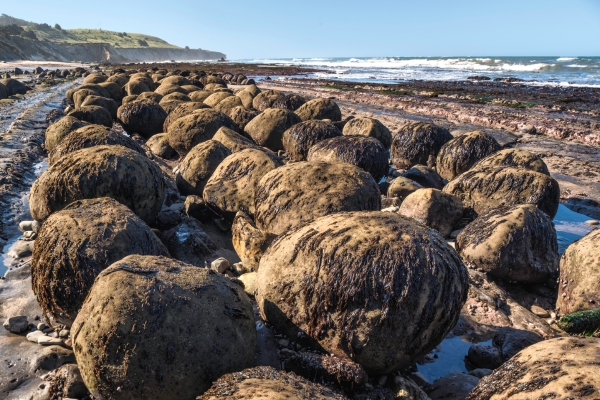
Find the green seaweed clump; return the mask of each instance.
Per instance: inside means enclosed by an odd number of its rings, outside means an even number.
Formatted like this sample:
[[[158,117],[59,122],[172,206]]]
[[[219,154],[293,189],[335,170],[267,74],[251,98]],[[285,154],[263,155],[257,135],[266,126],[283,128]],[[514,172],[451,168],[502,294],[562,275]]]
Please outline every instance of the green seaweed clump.
[[[558,327],[568,333],[573,334],[583,334],[587,336],[591,336],[600,331],[600,308],[597,309],[582,311],[564,315],[557,323]]]

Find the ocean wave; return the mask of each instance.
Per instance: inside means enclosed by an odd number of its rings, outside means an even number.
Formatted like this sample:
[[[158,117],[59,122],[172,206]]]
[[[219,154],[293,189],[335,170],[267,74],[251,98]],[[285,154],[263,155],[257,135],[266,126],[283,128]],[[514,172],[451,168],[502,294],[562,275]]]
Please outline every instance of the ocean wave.
[[[535,63],[537,64],[532,64],[528,65],[524,64],[503,64],[501,69],[505,71],[522,71],[535,72],[554,67],[556,64]]]
[[[579,58],[575,57],[561,57],[557,59],[558,62],[569,61],[577,60]]]

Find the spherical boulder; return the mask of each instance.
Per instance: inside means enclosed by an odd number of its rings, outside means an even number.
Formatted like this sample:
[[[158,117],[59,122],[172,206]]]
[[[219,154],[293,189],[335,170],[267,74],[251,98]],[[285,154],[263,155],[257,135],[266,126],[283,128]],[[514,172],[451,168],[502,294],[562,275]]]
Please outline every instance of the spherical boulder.
[[[307,157],[307,161],[319,161],[331,163],[348,163],[356,166],[371,174],[371,175],[377,183],[385,176],[388,171],[389,165],[389,153],[379,140],[370,137],[360,136],[340,136],[321,141],[312,146],[309,151]]]
[[[327,119],[334,122],[341,121],[342,117],[340,108],[333,100],[321,98],[316,98],[305,103],[295,111],[302,121],[313,120],[315,119],[320,120]]]
[[[558,275],[559,259],[557,238],[555,229],[551,219],[534,205],[527,204],[508,207],[501,207],[481,215],[463,229],[457,237],[456,246],[465,264],[484,271],[497,278],[504,279],[509,281],[542,283]]]
[[[401,176],[411,180],[421,185],[426,188],[430,188],[441,189],[445,186],[445,182],[441,176],[436,172],[434,168],[423,165],[415,165],[402,173]]]
[[[500,167],[506,167],[521,168],[541,173],[546,175],[550,175],[547,167],[543,160],[538,156],[531,153],[525,150],[515,149],[505,149],[492,154],[482,159],[473,166],[473,169],[494,169]]]
[[[122,88],[122,86],[120,86],[116,83],[112,82],[106,82],[98,84],[109,93],[111,99],[112,99],[117,102],[121,102],[123,98],[124,94],[124,92]]]
[[[231,109],[228,114],[238,127],[240,132],[244,132],[245,128],[249,122],[260,114],[258,111],[253,111],[246,108],[242,106],[236,106]]]
[[[356,362],[372,374],[384,374],[407,367],[437,346],[455,325],[468,293],[468,274],[458,255],[438,233],[394,213],[370,211],[365,212],[338,213],[320,218],[284,233],[272,243],[261,258],[258,273],[257,300],[262,317],[292,340],[306,340],[308,345]]]
[[[99,106],[105,108],[110,114],[111,118],[116,119],[117,115],[118,104],[112,99],[93,95],[89,95],[85,99],[81,104],[81,107],[90,106]]]
[[[206,203],[225,213],[235,214],[240,210],[244,210],[254,214],[255,208],[255,189],[262,177],[270,171],[281,166],[282,162],[275,154],[254,148],[249,148],[234,153],[221,162],[204,187],[203,197]]]
[[[61,158],[44,172],[33,184],[29,199],[31,215],[36,220],[43,221],[51,214],[62,209],[76,200],[110,197],[127,206],[147,223],[152,222],[161,208],[165,193],[165,180],[159,167],[145,156],[135,151],[119,145],[112,146],[97,146],[76,151]]]
[[[103,125],[110,128],[113,124],[113,120],[111,114],[106,108],[98,106],[93,105],[89,106],[84,106],[74,110],[67,115],[92,124]]]
[[[135,79],[131,79],[124,85],[124,90],[128,96],[133,95],[138,95],[145,92],[149,92],[152,91],[148,85],[143,81]]]
[[[274,108],[281,108],[293,111],[297,110],[301,106],[306,103],[306,99],[298,95],[294,94],[282,94],[275,100],[272,106]]]
[[[179,165],[179,170],[176,176],[176,180],[177,188],[183,196],[194,195],[202,196],[205,185],[210,177],[221,162],[232,153],[231,151],[221,143],[215,140],[208,140],[197,145],[188,153]]]
[[[51,215],[42,225],[35,242],[31,266],[32,280],[32,288],[42,309],[60,323],[71,325],[80,309],[86,296],[99,273],[111,264],[130,254],[151,255],[168,255],[167,249],[146,224],[128,208],[115,200],[107,197],[95,199],[75,201],[63,209]]]
[[[402,127],[397,134],[393,137],[391,149],[391,155],[396,168],[402,168],[406,169],[418,164],[425,165],[433,167],[437,156],[442,146],[453,138],[449,131],[445,128],[429,123],[418,122],[408,124]]]
[[[480,160],[501,150],[501,145],[492,137],[481,131],[473,131],[475,132],[466,133],[451,140],[444,144],[437,155],[436,164],[436,172],[445,179],[451,180],[469,169]]]
[[[377,184],[370,174],[353,165],[343,163],[333,164],[322,162],[299,162],[285,165],[270,172],[263,176],[256,189],[255,208],[255,219],[257,227],[268,234],[279,235],[289,229],[322,216],[338,212],[349,211],[369,211],[381,209],[381,196]]]
[[[243,106],[243,105],[239,97],[235,96],[230,96],[222,100],[216,105],[214,107],[216,110],[228,115],[232,109],[236,107]]]
[[[274,103],[282,94],[279,90],[267,90],[259,93],[253,98],[252,105],[254,109],[261,112],[269,108],[272,108]]]
[[[179,86],[190,85],[191,83],[188,79],[182,76],[178,75],[174,75],[166,77],[160,81],[161,85],[165,84],[168,85],[175,85]]]
[[[428,188],[423,188],[415,191],[407,196],[401,203],[398,213],[406,217],[411,218],[420,223],[436,230],[444,237],[448,237],[453,230],[454,226],[460,221],[463,215],[463,210],[462,201],[456,196],[441,192],[440,190]]]
[[[174,92],[163,96],[159,103],[161,105],[167,103],[174,102],[172,101],[181,102],[189,102],[192,100],[185,94],[177,92]]]
[[[392,135],[388,128],[377,119],[366,117],[360,117],[358,118],[353,118],[344,125],[343,132],[344,135],[358,135],[376,138],[384,145],[386,149],[390,148],[392,141]]]
[[[442,191],[453,194],[461,198],[465,206],[471,208],[476,214],[484,214],[496,208],[504,206],[512,206],[520,204],[534,204],[552,218],[556,215],[560,198],[560,191],[558,182],[549,176],[538,172],[518,168],[504,167],[499,167],[491,169],[472,169],[460,175],[446,185]]]
[[[172,111],[168,115],[163,125],[163,132],[168,132],[168,129],[173,122],[180,118],[190,114],[196,110],[210,107],[205,104],[200,102],[185,102],[180,104]]]
[[[233,97],[232,93],[226,92],[217,92],[212,94],[204,100],[204,104],[205,104],[213,108],[223,100],[229,97]]]
[[[209,96],[213,94],[214,93],[209,91],[203,90],[199,90],[201,91],[197,91],[190,93],[188,97],[189,97],[192,102],[204,102]]]
[[[518,400],[541,399],[577,399],[596,398],[600,384],[597,361],[600,354],[600,338],[585,338],[561,337],[539,342],[523,350],[489,375],[481,379],[471,393],[467,396],[466,400],[498,400],[505,399]]]
[[[125,105],[133,102],[136,101],[139,96],[137,95],[127,95],[129,96],[125,96],[122,100],[121,105]]]
[[[243,370],[253,365],[256,345],[256,330],[250,301],[242,288],[223,276],[207,268],[200,268],[171,259],[153,256],[128,256],[110,266],[99,275],[74,323],[72,330],[73,349],[85,384],[95,398],[108,398],[119,400],[138,398],[177,399],[191,399],[207,390],[215,379],[227,373]]]
[[[398,198],[401,202],[409,195],[414,192],[424,187],[416,182],[408,178],[400,176],[392,180],[387,190],[387,197],[392,198]]]
[[[260,148],[252,140],[226,127],[221,127],[214,136],[213,139],[221,143],[233,153],[240,151],[247,148]]]
[[[86,77],[85,78],[83,82],[84,84],[88,83],[97,84],[104,82],[108,79],[108,76],[98,73],[95,73],[91,74]]]
[[[236,91],[235,96],[238,97],[242,104],[245,108],[253,108],[253,103],[254,97],[251,93],[251,92],[245,90],[241,90],[237,92]]]
[[[84,126],[88,125],[88,123],[84,121],[81,121],[71,116],[66,116],[53,123],[46,129],[45,136],[45,149],[50,153],[54,148],[54,147],[60,143],[60,141],[70,133]]]
[[[316,120],[310,120],[295,124],[284,132],[282,138],[282,144],[289,158],[294,161],[305,161],[310,148],[314,145],[323,140],[332,138],[342,136],[342,132],[333,125],[324,121]]]
[[[560,264],[559,293],[556,304],[556,308],[560,310],[561,314],[566,314],[598,308],[600,304],[600,253],[598,250],[600,247],[600,230],[594,230],[569,246],[560,260]]]
[[[160,105],[148,100],[139,100],[119,107],[117,115],[119,120],[127,132],[132,134],[137,133],[146,138],[148,138],[155,134],[162,132],[163,125],[167,117],[167,113]]]
[[[150,150],[153,154],[164,159],[170,159],[174,158],[177,154],[173,148],[169,145],[168,140],[168,135],[165,133],[160,133],[152,136],[145,144]]]
[[[254,118],[245,126],[244,130],[256,143],[269,149],[275,151],[283,150],[282,137],[284,132],[291,127],[301,121],[299,117],[289,110],[278,108],[268,108]]]
[[[142,93],[136,97],[136,100],[148,100],[152,101],[156,103],[160,103],[164,96],[161,95],[155,92],[145,92],[143,93]],[[125,104],[127,103],[122,103]]]
[[[168,133],[169,143],[181,156],[185,156],[192,148],[203,141],[210,140],[221,127],[226,127],[237,132],[237,126],[228,116],[213,109],[198,109],[187,115],[176,120],[169,125]]]
[[[155,93],[157,93],[163,96],[166,96],[173,93],[180,93],[186,95],[189,93],[189,92],[180,86],[171,84],[161,84],[155,91]]]

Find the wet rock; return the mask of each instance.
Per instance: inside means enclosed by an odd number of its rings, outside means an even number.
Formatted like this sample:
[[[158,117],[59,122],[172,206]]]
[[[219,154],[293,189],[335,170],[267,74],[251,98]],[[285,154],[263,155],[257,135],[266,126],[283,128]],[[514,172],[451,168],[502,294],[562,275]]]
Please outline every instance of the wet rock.
[[[222,161],[232,153],[224,145],[217,141],[213,140],[208,140],[197,145],[188,153],[179,165],[179,171],[176,176],[176,181],[177,187],[182,195],[202,195],[205,186],[211,176]]]
[[[266,147],[274,151],[283,150],[282,137],[285,131],[301,121],[299,117],[291,111],[279,108],[268,108],[254,118],[245,126],[244,130],[258,145]]]
[[[47,336],[42,336],[38,337],[38,341],[37,343],[44,346],[63,346],[64,344],[63,339],[53,337],[49,335]]]
[[[245,128],[248,124],[251,121],[260,114],[258,111],[254,111],[241,106],[237,106],[232,108],[229,112],[229,116],[235,123],[239,129],[240,132],[244,132]]]
[[[94,84],[98,84],[106,81],[108,78],[107,76],[99,73],[94,73],[89,75],[83,80],[84,84],[90,83]]]
[[[7,78],[0,81],[0,82],[7,90],[9,96],[13,96],[18,94],[25,95],[29,91],[28,87],[18,80],[10,78]]]
[[[476,163],[480,160],[500,150],[501,146],[494,138],[481,131],[474,131],[457,137],[444,144],[437,155],[436,166],[436,170],[441,177],[445,179],[450,180],[468,170]]]
[[[135,151],[141,155],[146,156],[144,149],[131,138],[101,125],[87,125],[72,132],[63,138],[61,142],[49,153],[48,162],[50,166],[54,165],[58,160],[66,155],[82,149],[98,146],[110,145],[115,146],[122,146]]]
[[[491,369],[481,368],[477,368],[469,372],[469,375],[473,376],[480,379],[491,374],[493,372]]]
[[[374,138],[380,141],[387,150],[391,147],[392,139],[392,135],[388,128],[377,119],[366,117],[361,117],[359,118],[354,118],[346,123],[343,129],[343,134],[352,136],[357,135],[365,136]]]
[[[30,256],[32,254],[34,242],[25,240],[19,240],[9,249],[8,256],[16,259],[18,258],[22,258]]]
[[[279,90],[267,90],[259,93],[253,98],[252,107],[258,111],[261,112],[269,108],[272,108],[274,104],[282,94]]]
[[[432,389],[428,394],[431,400],[464,400],[479,381],[479,379],[471,375],[459,373],[453,373],[445,376],[433,382]]]
[[[434,229],[438,231],[442,236],[446,237],[451,233],[454,226],[461,220],[463,213],[462,201],[458,197],[444,193],[436,189],[427,189],[419,189],[407,196],[401,204],[398,213],[406,217],[411,218],[422,224]]]
[[[202,222],[207,222],[213,219],[217,215],[209,209],[206,204],[203,198],[200,196],[191,195],[186,197],[184,205],[185,212],[187,216],[197,219]]]
[[[221,274],[228,270],[231,266],[228,260],[222,257],[219,258],[211,262],[211,268],[212,270]]]
[[[367,383],[368,376],[365,370],[358,364],[346,359],[342,359],[332,355],[322,355],[306,352],[298,352],[285,361],[285,370],[314,381],[336,385],[340,386],[347,389],[356,389]]]
[[[390,184],[387,190],[387,197],[392,198],[399,199],[400,203],[409,195],[417,190],[418,190],[424,187],[408,178],[400,176],[394,179]]]
[[[98,106],[83,106],[70,112],[68,115],[91,124],[103,125],[107,127],[112,127],[113,121],[111,116],[108,110],[102,107]]]
[[[34,371],[41,370],[45,370],[47,371],[54,370],[65,364],[76,362],[73,351],[57,345],[50,345],[44,348],[32,361],[32,366]]]
[[[218,247],[206,232],[198,221],[192,218],[184,218],[180,224],[163,234],[162,239],[172,257],[176,259],[198,267],[204,267],[213,260],[219,257],[215,254],[218,249]]]
[[[259,266],[260,259],[270,242],[266,234],[256,227],[253,220],[247,214],[242,211],[238,211],[234,219],[232,226],[232,242],[235,250],[242,262],[245,268],[250,270],[257,271]]]
[[[71,116],[65,116],[51,125],[46,129],[45,138],[45,148],[49,153],[53,150],[55,146],[59,144],[61,140],[65,137],[70,133],[88,124],[87,122],[78,120],[78,119]]]
[[[412,380],[399,375],[394,377],[394,381],[390,385],[395,396],[393,400],[429,400],[429,398],[425,392]]]
[[[321,98],[317,98],[307,102],[296,110],[296,113],[302,121],[315,120],[322,120],[327,119],[333,122],[341,121],[341,111],[338,105],[333,100]]]
[[[377,183],[386,175],[389,165],[389,153],[379,140],[370,137],[360,136],[344,136],[346,135],[320,141],[310,148],[307,157],[307,161],[318,161],[332,163],[348,163],[356,166],[371,174],[371,175]]]
[[[258,228],[268,234],[278,235],[293,227],[322,216],[343,211],[360,211],[381,210],[381,196],[376,182],[369,174],[350,164],[330,164],[322,162],[299,162],[285,165],[266,174],[261,180],[256,189],[255,210],[255,221]]]
[[[465,206],[472,209],[477,215],[485,214],[497,208],[522,204],[534,204],[552,218],[556,215],[560,198],[560,189],[557,181],[547,175],[537,172],[520,168],[499,167],[494,169],[478,169],[474,168],[458,176],[444,187],[444,192],[456,195],[462,199]]]
[[[169,125],[168,135],[169,143],[181,156],[185,156],[192,148],[200,143],[211,139],[222,126],[237,131],[237,126],[229,117],[224,114],[212,109],[198,109],[188,115],[178,119]]]
[[[503,360],[506,361],[510,359],[522,350],[541,341],[542,339],[537,333],[525,330],[507,327],[501,329],[497,335],[493,339],[493,344],[500,348]]]
[[[29,333],[26,335],[26,339],[31,342],[36,343],[38,342],[38,340],[41,336],[45,336],[44,332],[42,330],[38,330]]]
[[[212,139],[219,142],[229,149],[231,153],[237,152],[247,148],[255,148],[259,147],[250,139],[226,127],[221,127],[217,132]]]
[[[272,170],[281,166],[282,162],[276,155],[257,149],[244,149],[227,157],[217,168],[205,186],[203,197],[207,204],[219,211],[235,215],[240,210],[246,210],[253,214],[255,210],[255,190],[262,177]]]
[[[334,390],[298,376],[294,373],[279,371],[271,367],[262,366],[226,375],[214,382],[212,387],[205,393],[196,399],[201,400],[217,400],[222,398],[224,392],[228,397],[240,399],[258,398],[271,399],[334,400],[344,400],[348,398]]]
[[[74,324],[74,349],[82,377],[94,397],[125,399],[151,397],[165,399],[188,399],[206,391],[216,377],[251,366],[255,359],[256,332],[251,303],[242,289],[227,278],[208,269],[194,267],[168,258],[145,256],[129,256],[110,266],[99,276]],[[116,335],[112,333],[116,324],[131,327]],[[128,358],[110,350],[115,348],[127,349]]]
[[[151,101],[145,100],[139,100],[119,107],[117,114],[118,119],[121,123],[124,129],[130,134],[137,133],[148,139],[153,135],[162,132],[163,125],[168,115],[161,106]]]
[[[517,205],[519,206],[497,208],[486,214],[481,215],[463,229],[456,239],[456,247],[466,264],[482,270],[497,278],[513,281],[524,282],[544,282],[558,275],[559,258],[556,232],[551,219],[534,205]]]
[[[182,216],[181,212],[169,209],[161,211],[157,216],[153,226],[162,231],[171,229],[178,225],[182,220]]]
[[[499,349],[493,346],[486,346],[475,344],[469,348],[467,357],[473,366],[480,368],[494,369],[500,366],[503,362],[503,358],[501,353]]]
[[[490,400],[504,399],[510,397],[517,399],[562,398],[584,398],[595,395],[599,390],[600,378],[597,373],[597,356],[600,349],[600,339],[594,338],[557,338],[538,343],[527,348],[519,353],[487,377],[482,378],[466,399],[471,400]]]
[[[258,303],[263,317],[289,338],[306,340],[309,345],[344,358],[349,358],[373,374],[381,374],[407,367],[439,344],[456,322],[467,296],[468,284],[467,272],[457,255],[439,234],[396,214],[370,211],[365,212],[339,213],[323,217],[284,233],[271,244],[261,259],[258,275]]]
[[[521,168],[549,175],[548,167],[540,157],[525,150],[517,149],[505,149],[492,154],[482,159],[473,166],[473,169],[480,169],[493,170],[499,167],[504,167]]]
[[[165,194],[165,184],[162,172],[156,164],[137,152],[121,146],[96,146],[96,147],[79,150],[62,157],[34,182],[29,199],[31,215],[38,221],[43,221],[52,213],[60,210],[76,200],[97,198],[105,196],[111,197],[129,207],[146,222],[151,223],[160,210]]]
[[[342,132],[334,126],[324,121],[316,120],[310,120],[305,122],[297,123],[283,133],[282,143],[287,155],[291,160],[298,161],[305,161],[310,148],[319,142],[326,139],[342,136]]]
[[[453,138],[449,131],[445,128],[429,123],[418,122],[408,124],[402,127],[399,131],[393,138],[391,148],[391,154],[393,162],[397,168],[402,168],[407,169],[419,164],[433,167],[437,156],[442,146]]]
[[[168,255],[167,250],[146,224],[125,206],[110,198],[76,201],[62,210],[51,215],[43,224],[34,248],[31,269],[33,290],[42,309],[61,323],[68,325],[72,323],[97,275],[110,264],[130,254],[155,255]]]
[[[27,316],[13,316],[15,317],[10,317],[3,323],[4,329],[12,333],[21,333],[27,330],[29,324]]]
[[[177,152],[169,145],[168,138],[168,134],[164,133],[160,133],[152,136],[146,143],[146,145],[150,150],[153,154],[164,159],[171,159],[177,156]]]
[[[278,97],[275,101],[272,106],[274,108],[281,108],[286,109],[290,111],[294,111],[306,103],[306,99],[301,96],[294,94],[283,94]]]
[[[168,132],[170,125],[178,119],[190,114],[194,111],[200,109],[209,108],[209,106],[201,102],[190,102],[192,101],[179,104],[174,110],[170,112],[164,122],[163,127],[163,132]]]
[[[572,244],[568,247],[560,261],[559,293],[556,304],[556,308],[560,310],[561,314],[568,314],[580,311],[595,309],[600,307],[600,253],[598,249],[600,245],[600,230],[594,230],[585,236]]]
[[[441,176],[431,167],[423,165],[415,165],[401,174],[402,177],[409,179],[419,184],[425,188],[432,188],[441,190],[444,186],[445,182]]]

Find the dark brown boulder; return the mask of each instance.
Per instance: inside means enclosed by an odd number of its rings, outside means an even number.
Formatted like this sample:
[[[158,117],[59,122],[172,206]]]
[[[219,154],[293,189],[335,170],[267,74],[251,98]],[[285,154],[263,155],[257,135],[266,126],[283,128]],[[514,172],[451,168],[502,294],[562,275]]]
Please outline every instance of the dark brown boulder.
[[[396,168],[406,169],[418,164],[425,165],[433,167],[437,156],[442,146],[453,138],[449,131],[445,128],[429,123],[418,122],[408,124],[402,127],[398,133],[393,138],[391,149],[391,155]]]
[[[155,134],[162,132],[163,125],[168,115],[161,106],[152,101],[144,100],[139,100],[119,107],[118,112],[118,118],[126,131],[131,134],[136,133],[148,138]]]
[[[222,161],[231,154],[231,151],[221,143],[215,140],[208,140],[197,145],[188,153],[179,165],[179,169],[176,178],[177,187],[182,195],[195,195],[202,196],[206,184],[208,180]]]
[[[90,105],[92,106],[84,106],[72,111],[67,115],[89,123],[99,125],[103,125],[110,128],[113,124],[113,120],[109,112],[106,108],[98,106]]]
[[[254,118],[246,125],[244,130],[257,144],[268,148],[273,151],[283,150],[282,137],[285,131],[294,125],[301,122],[300,118],[295,114],[289,110],[278,108],[270,108],[265,110],[260,114]]]
[[[438,154],[436,162],[436,170],[441,177],[450,180],[468,170],[480,160],[490,155],[499,151],[501,147],[497,141],[492,137],[481,131],[474,131],[457,137],[449,141],[443,145]]]
[[[358,135],[376,138],[383,144],[386,149],[390,148],[392,141],[392,135],[388,128],[377,119],[366,117],[362,117],[358,118],[354,118],[350,120],[344,125],[343,132],[344,135]]]
[[[45,136],[45,148],[49,153],[53,150],[56,145],[58,145],[63,138],[73,131],[89,124],[85,121],[81,121],[71,116],[66,116],[53,123],[46,129]]]
[[[288,157],[294,161],[305,161],[310,148],[319,142],[326,139],[342,136],[342,132],[334,126],[324,121],[316,120],[311,120],[298,123],[285,131],[282,137],[282,143]]]

